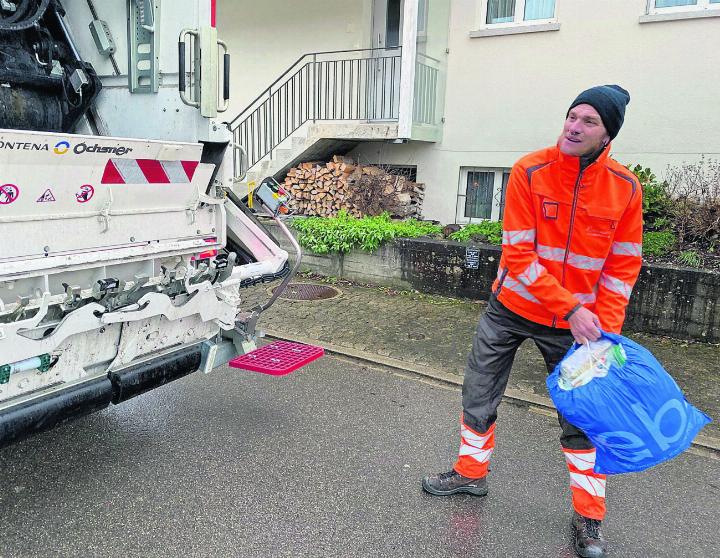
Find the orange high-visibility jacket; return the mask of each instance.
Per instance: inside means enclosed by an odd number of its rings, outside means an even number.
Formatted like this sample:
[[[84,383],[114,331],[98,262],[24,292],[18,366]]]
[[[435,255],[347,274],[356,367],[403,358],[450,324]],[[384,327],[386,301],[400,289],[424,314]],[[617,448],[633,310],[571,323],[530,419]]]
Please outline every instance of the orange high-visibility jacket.
[[[556,146],[526,155],[514,165],[507,186],[503,228],[502,256],[493,289],[501,303],[512,311],[536,323],[561,328],[570,328],[567,319],[580,304],[597,314],[604,330],[619,333],[625,318],[625,310],[642,264],[642,192],[637,178],[626,168],[609,158],[609,145],[596,160],[581,172],[579,158],[563,154]]]

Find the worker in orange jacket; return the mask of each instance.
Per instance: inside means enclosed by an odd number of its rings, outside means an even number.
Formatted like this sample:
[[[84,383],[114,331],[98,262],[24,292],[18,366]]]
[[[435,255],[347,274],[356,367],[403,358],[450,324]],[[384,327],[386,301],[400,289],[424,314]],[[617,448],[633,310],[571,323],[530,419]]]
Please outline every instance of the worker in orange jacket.
[[[581,343],[598,340],[602,330],[620,333],[630,295],[641,268],[642,228],[642,197],[639,182],[632,173],[609,157],[610,142],[619,133],[630,98],[627,91],[616,85],[602,85],[583,91],[571,104],[557,145],[526,155],[514,165],[508,182],[503,227],[502,254],[488,307],[478,326],[465,372],[459,457],[451,471],[423,478],[423,489],[433,495],[468,493],[480,496],[487,494],[487,471],[494,446],[496,411],[506,387],[515,353],[524,339],[533,339],[543,356],[550,373],[575,341]],[[600,526],[605,514],[605,475],[594,473],[595,449],[584,433],[559,416],[562,429],[561,444],[570,474],[576,551],[582,557],[603,557],[607,550]]]

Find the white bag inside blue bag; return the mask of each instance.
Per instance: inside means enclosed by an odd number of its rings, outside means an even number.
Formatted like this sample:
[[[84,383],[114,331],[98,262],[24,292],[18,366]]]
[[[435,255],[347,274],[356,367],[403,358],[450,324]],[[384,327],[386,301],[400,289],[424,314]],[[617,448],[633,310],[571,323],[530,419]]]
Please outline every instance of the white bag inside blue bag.
[[[569,422],[584,431],[596,448],[595,473],[616,474],[641,471],[675,457],[689,447],[697,434],[711,419],[688,402],[674,380],[647,349],[622,336],[603,332],[600,345],[588,347],[596,359],[584,374],[576,374],[574,378],[575,385],[568,384],[568,378],[573,378],[567,360],[585,360],[573,355],[581,346],[575,345],[546,380],[550,395],[558,410]]]

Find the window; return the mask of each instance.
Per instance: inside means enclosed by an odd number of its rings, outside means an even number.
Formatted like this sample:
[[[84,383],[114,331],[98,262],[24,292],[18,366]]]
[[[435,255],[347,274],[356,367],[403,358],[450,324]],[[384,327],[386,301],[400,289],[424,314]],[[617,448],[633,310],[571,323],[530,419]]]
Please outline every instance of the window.
[[[502,219],[505,199],[505,191],[509,177],[510,169],[498,168],[481,168],[461,167],[456,216],[456,223],[467,223],[486,219],[497,220]]]
[[[648,7],[648,13],[661,13],[679,11],[691,11],[705,9],[720,9],[720,0],[649,0]]]
[[[720,0],[647,0],[647,12],[639,17],[639,23],[649,23],[676,20],[681,20],[705,18],[713,18],[720,17]]]
[[[388,0],[387,5],[386,17],[385,44],[386,48],[392,48],[400,46],[401,42],[400,31],[400,26],[402,5],[401,0]]]
[[[655,5],[656,8],[663,8],[681,6],[689,5],[693,5],[697,4],[697,0],[656,0]]]
[[[418,7],[418,18],[417,27],[418,37],[422,38],[427,36],[427,32],[428,10],[428,4],[429,0],[419,0]]]
[[[520,23],[529,21],[548,20],[555,18],[555,0],[487,0],[487,6],[484,20],[486,24]]]

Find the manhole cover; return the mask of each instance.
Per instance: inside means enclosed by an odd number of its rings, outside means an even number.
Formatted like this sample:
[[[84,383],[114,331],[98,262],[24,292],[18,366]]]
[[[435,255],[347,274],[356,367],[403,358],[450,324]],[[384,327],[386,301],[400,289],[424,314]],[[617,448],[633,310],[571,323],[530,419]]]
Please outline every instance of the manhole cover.
[[[309,301],[330,299],[339,295],[340,291],[333,287],[319,284],[299,283],[290,283],[280,296],[280,298],[291,300],[296,300]]]

